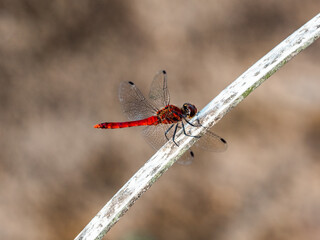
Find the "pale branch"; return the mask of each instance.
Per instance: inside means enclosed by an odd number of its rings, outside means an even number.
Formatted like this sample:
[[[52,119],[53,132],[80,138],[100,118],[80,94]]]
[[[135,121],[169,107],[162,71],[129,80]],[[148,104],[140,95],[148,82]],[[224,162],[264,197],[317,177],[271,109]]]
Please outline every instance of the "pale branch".
[[[201,121],[204,126],[211,127],[219,121],[222,117],[251,93],[255,89],[292,58],[315,41],[320,35],[320,13],[282,42],[252,66],[237,79],[226,88],[203,109],[201,110],[197,116]],[[172,141],[168,142],[150,159],[136,173],[111,199],[89,223],[80,233],[75,239],[87,239],[85,240],[101,239],[135,202],[144,192],[148,190],[151,186],[164,172],[168,170],[187,149],[191,147],[198,138],[188,137],[181,133],[177,139],[179,146],[178,148]],[[204,135],[207,129],[200,127],[192,134]]]

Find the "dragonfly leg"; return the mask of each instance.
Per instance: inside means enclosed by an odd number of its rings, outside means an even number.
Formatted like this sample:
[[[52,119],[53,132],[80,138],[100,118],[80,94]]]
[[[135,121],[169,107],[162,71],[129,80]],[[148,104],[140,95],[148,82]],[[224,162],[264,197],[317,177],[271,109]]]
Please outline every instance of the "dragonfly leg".
[[[193,127],[198,127],[203,125],[201,124],[199,119],[197,118],[196,120],[199,125],[195,125],[193,124],[185,118],[184,119],[187,123]]]
[[[168,142],[169,140],[169,139],[167,135],[174,125],[173,123],[165,132],[165,136],[167,140]]]
[[[183,121],[181,122],[182,124],[183,131],[185,135],[191,137],[200,138],[200,136],[196,136],[189,134],[186,133],[185,127]],[[185,119],[187,122],[188,123],[192,126],[196,127],[193,125]]]
[[[201,125],[203,128],[203,126],[200,122],[199,118],[196,118],[196,120],[200,127]]]
[[[172,139],[175,144],[175,145],[179,147],[180,146],[176,143],[175,138],[177,130],[179,126],[178,122],[175,127]]]

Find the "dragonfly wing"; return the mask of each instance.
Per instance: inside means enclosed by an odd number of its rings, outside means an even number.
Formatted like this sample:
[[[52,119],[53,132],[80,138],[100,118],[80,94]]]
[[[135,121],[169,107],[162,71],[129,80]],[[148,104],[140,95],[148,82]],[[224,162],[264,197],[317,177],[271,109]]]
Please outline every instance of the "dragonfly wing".
[[[143,95],[139,89],[138,89],[134,83],[129,81],[130,82],[123,82],[120,84],[119,91],[119,99],[123,109],[124,114],[125,113],[129,120],[133,121],[136,120],[140,120],[151,116],[156,114],[158,110],[155,106],[150,103]]]
[[[145,140],[156,150],[160,149],[164,144],[168,141],[165,135],[165,131],[166,132],[168,128],[170,128],[172,124],[168,125],[158,124],[160,125],[153,125],[145,127],[142,131],[142,134]],[[168,137],[168,139],[170,139],[172,135],[167,135]]]
[[[167,132],[167,136],[169,140],[173,138],[175,124],[158,124],[160,125],[155,125],[147,126],[147,127],[143,129],[142,134],[146,141],[156,150],[160,149],[164,144],[168,141],[165,135],[166,131]],[[177,162],[178,163],[182,165],[187,165],[191,164],[194,158],[194,154],[192,150],[187,150],[181,157]]]
[[[149,94],[149,101],[155,106],[159,109],[160,109],[170,104],[170,97],[168,88],[167,83],[167,75],[165,70],[160,70],[155,76],[151,85],[150,91]]]
[[[206,131],[208,132],[198,140],[191,149],[190,149],[177,161],[178,163],[183,165],[187,165],[191,164],[194,159],[195,155],[195,154],[194,150],[199,149],[199,148],[208,151],[222,152],[226,150],[227,148],[227,142],[222,138],[216,134],[210,131]]]
[[[183,165],[188,165],[192,163],[194,159],[194,153],[192,149],[192,148],[190,149],[183,154],[178,160],[177,163]]]
[[[221,152],[225,151],[227,148],[227,142],[221,137],[214,133],[210,131],[207,131],[205,135],[204,135],[196,142],[194,146],[201,149],[208,151]]]

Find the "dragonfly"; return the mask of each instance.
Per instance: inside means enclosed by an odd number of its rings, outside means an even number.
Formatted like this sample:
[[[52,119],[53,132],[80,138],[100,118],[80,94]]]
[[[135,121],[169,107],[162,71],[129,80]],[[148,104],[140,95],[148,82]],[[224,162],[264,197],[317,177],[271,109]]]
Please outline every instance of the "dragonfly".
[[[186,131],[186,125],[190,125],[193,128],[203,127],[198,118],[195,124],[190,120],[197,115],[197,108],[192,103],[184,103],[181,108],[170,104],[170,97],[167,82],[167,74],[165,70],[160,70],[155,76],[152,82],[148,98],[145,98],[144,96],[134,83],[130,81],[122,82],[119,88],[119,99],[125,114],[129,120],[124,122],[105,122],[95,125],[94,128],[105,129],[115,129],[140,126],[146,126],[142,131],[143,138],[156,150],[162,147],[165,143],[171,139],[178,147],[179,145],[176,140],[178,136],[178,130],[182,129],[182,134],[190,137],[199,138],[192,148],[177,161],[181,164],[190,164],[193,160],[195,156],[194,152],[194,148],[199,148],[210,151],[224,151],[227,147],[227,143],[225,139],[208,130],[204,135],[200,137],[192,134],[192,130]]]

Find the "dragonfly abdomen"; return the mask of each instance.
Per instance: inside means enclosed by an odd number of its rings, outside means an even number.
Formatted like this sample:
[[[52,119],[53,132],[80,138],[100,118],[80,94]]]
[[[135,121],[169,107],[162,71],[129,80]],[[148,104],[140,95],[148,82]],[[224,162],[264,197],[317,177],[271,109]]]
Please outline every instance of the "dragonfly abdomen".
[[[131,127],[140,126],[156,125],[159,124],[158,118],[157,116],[153,116],[145,119],[135,121],[121,122],[107,122],[98,124],[94,126],[95,128],[108,129],[114,129]]]

